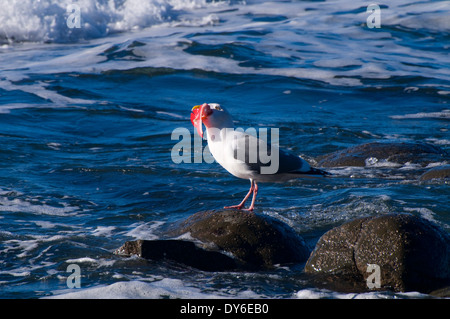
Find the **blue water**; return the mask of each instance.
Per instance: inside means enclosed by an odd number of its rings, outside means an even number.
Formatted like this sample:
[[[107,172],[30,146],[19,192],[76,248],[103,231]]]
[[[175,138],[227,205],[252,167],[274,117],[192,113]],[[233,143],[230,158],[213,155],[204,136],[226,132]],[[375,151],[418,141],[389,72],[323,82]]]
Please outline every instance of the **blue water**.
[[[449,68],[450,4],[446,1],[399,1],[381,7],[381,28],[368,28],[366,2],[342,1],[229,1],[113,1],[115,6],[106,6],[107,1],[80,1],[82,28],[69,30],[65,22],[68,1],[41,1],[32,5],[10,3],[0,15],[0,282],[0,298],[76,297],[173,298],[238,297],[242,298],[353,297],[314,289],[301,276],[301,266],[256,273],[208,273],[176,265],[115,256],[112,252],[128,240],[155,239],[172,223],[199,211],[237,204],[248,190],[249,181],[236,179],[215,163],[174,163],[170,155],[177,141],[170,137],[175,128],[187,128],[195,136],[189,117],[192,106],[206,102],[217,102],[228,108],[240,128],[279,127],[281,144],[313,163],[318,156],[350,146],[375,141],[413,141],[430,143],[450,152],[449,118],[450,76]],[[445,182],[418,182],[418,176],[427,169],[411,163],[404,165],[389,164],[362,168],[330,168],[337,177],[325,180],[297,180],[279,185],[261,184],[255,211],[281,219],[300,232],[312,249],[323,232],[353,218],[399,212],[415,214],[431,220],[446,230],[450,230],[449,185]],[[81,288],[68,289],[69,264],[79,264],[81,271]],[[362,297],[396,297],[388,292],[356,295]],[[429,168],[446,163],[430,163]]]

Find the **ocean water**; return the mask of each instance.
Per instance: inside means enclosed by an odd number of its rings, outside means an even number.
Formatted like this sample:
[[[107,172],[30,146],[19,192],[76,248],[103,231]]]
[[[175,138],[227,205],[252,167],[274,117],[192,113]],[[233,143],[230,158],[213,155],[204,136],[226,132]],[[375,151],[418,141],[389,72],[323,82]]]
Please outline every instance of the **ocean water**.
[[[185,127],[195,136],[189,117],[192,106],[206,102],[217,102],[227,107],[240,128],[279,128],[279,143],[314,164],[318,156],[350,146],[375,141],[406,141],[427,142],[450,152],[450,69],[450,1],[397,1],[381,2],[378,18],[367,11],[369,1],[336,0],[312,1],[95,0],[2,0],[0,24],[0,298],[424,298],[429,296],[415,292],[396,294],[384,292],[340,293],[311,287],[301,274],[301,265],[280,267],[270,271],[209,273],[169,263],[118,257],[112,252],[129,239],[157,239],[168,225],[202,210],[222,208],[226,204],[237,204],[248,190],[249,181],[235,179],[216,163],[174,163],[171,155],[178,141],[171,133]],[[351,219],[395,212],[417,214],[450,231],[450,192],[448,182],[418,182],[418,177],[426,169],[414,164],[379,163],[360,168],[332,168],[333,178],[318,180],[297,180],[283,184],[261,184],[255,211],[285,221],[304,237],[311,249],[324,232]],[[81,276],[80,288],[68,287],[69,265],[79,265]],[[202,150],[194,149],[190,158],[202,158]],[[428,168],[444,164],[430,163]]]

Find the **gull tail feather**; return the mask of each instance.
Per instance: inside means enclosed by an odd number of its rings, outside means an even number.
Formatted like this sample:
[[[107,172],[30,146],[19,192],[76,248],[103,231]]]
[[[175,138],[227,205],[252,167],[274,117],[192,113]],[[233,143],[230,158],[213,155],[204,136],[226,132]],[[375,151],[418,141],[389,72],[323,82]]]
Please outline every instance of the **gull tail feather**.
[[[331,176],[332,174],[324,170],[311,167],[310,170],[302,172],[303,171],[298,171],[290,172],[291,174],[300,175],[307,175],[314,176],[312,175],[321,176]]]

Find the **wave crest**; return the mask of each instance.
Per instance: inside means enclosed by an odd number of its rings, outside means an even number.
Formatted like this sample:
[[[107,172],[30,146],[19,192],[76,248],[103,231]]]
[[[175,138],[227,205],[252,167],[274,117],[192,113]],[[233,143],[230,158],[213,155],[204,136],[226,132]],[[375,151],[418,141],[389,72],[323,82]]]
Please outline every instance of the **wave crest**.
[[[206,0],[82,0],[50,0],[46,1],[24,0],[12,0],[2,4],[2,9],[0,13],[0,43],[25,42],[45,42],[68,43],[102,37],[112,33],[141,29],[160,23],[174,21],[183,11],[201,8],[207,5]],[[80,23],[74,25],[73,20],[78,16]]]

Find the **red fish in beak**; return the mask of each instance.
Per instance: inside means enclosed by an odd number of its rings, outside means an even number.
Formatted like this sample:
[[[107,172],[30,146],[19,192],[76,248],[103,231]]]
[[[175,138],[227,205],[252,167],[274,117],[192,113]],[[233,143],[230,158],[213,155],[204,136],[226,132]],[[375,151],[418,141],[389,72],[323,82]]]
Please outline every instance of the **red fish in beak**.
[[[210,107],[207,103],[202,104],[204,105],[197,105],[193,107],[191,111],[192,111],[190,118],[193,125],[197,130],[198,134],[203,138],[203,120],[207,119],[207,118],[211,113],[212,115],[212,111]]]

